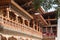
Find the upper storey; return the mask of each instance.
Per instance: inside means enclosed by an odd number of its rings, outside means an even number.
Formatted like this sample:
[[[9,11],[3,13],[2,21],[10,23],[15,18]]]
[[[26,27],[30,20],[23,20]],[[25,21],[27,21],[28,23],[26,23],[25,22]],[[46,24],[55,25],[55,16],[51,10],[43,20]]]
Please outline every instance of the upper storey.
[[[16,3],[12,0],[3,0],[5,1],[1,0],[0,3],[0,9],[4,8],[2,9],[10,7],[17,8],[17,10],[19,10],[23,12],[24,14],[25,15],[31,19],[33,19],[33,17],[21,7]],[[15,8],[14,10],[16,10]],[[14,5],[11,5],[12,4]],[[16,7],[13,7],[14,6]]]
[[[20,6],[18,4],[12,0],[11,0],[11,5],[10,4],[8,4],[9,2],[7,2],[8,5],[6,6],[6,5],[2,5],[0,6],[1,9],[0,9],[0,18],[2,18],[0,19],[0,22],[4,26],[3,28],[7,29],[8,30],[16,31],[16,32],[23,33],[23,34],[27,34],[31,36],[31,35],[35,37],[42,38],[42,32],[41,33],[40,26],[38,26],[38,24],[36,22],[33,22],[34,20],[30,20],[34,18]],[[1,2],[1,1],[0,1]],[[3,3],[4,3],[4,2]],[[10,6],[9,6],[10,5]]]
[[[25,16],[26,17],[26,16],[29,17],[29,19],[33,19],[34,16],[35,16],[34,13],[37,13],[37,10],[34,10],[34,8],[32,4],[32,0],[25,0],[24,2],[23,0],[11,0],[11,3],[8,1],[6,3],[9,5],[0,6],[0,8],[13,7],[15,11],[16,10],[17,11],[17,9],[14,8],[18,8],[18,10],[22,11],[24,13],[24,15],[27,15]],[[48,23],[46,21],[43,17],[42,15],[39,15],[41,17],[39,18],[40,20],[37,21],[41,21],[41,25],[43,23],[43,25],[48,25]],[[13,5],[10,5],[12,3],[12,4],[14,4],[15,7],[13,7]],[[40,10],[41,8],[39,9]],[[13,2],[13,1],[15,1]],[[30,14],[32,14],[30,15]],[[9,6],[10,5],[10,6]],[[41,12],[40,12],[41,13]],[[32,15],[32,16],[31,16]]]

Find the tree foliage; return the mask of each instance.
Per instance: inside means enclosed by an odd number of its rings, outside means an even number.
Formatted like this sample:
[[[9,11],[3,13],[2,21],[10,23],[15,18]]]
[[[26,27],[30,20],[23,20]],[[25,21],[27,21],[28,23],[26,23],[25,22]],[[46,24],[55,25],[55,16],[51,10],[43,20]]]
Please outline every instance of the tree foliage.
[[[35,9],[37,10],[40,6],[44,0],[34,0],[33,3]]]
[[[55,4],[58,5],[59,4],[59,0],[34,0],[33,3],[34,7],[36,10],[40,7],[43,6],[44,9],[47,10],[51,8],[53,8],[51,7]]]

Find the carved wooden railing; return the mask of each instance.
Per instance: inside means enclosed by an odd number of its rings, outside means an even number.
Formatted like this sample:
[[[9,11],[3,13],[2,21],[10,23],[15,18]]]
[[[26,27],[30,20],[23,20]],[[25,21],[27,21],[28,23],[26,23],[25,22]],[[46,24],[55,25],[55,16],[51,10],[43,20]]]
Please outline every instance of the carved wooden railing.
[[[43,36],[43,38],[55,38],[55,36]]]
[[[5,28],[19,32],[20,32],[31,35],[42,38],[42,33],[37,31],[37,30],[34,29],[27,26],[23,24],[21,24],[15,21],[11,20],[10,19],[0,15],[0,23],[5,26],[3,27]]]
[[[43,38],[55,38],[57,36],[53,34],[47,34],[49,35],[45,34],[44,33]]]

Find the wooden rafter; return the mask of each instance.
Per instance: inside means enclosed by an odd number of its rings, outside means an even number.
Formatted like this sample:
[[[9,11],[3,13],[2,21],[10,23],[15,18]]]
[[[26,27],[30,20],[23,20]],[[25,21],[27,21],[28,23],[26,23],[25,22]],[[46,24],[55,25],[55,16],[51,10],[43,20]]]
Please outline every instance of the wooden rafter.
[[[56,18],[54,19],[46,19],[47,21],[51,21],[58,20]]]

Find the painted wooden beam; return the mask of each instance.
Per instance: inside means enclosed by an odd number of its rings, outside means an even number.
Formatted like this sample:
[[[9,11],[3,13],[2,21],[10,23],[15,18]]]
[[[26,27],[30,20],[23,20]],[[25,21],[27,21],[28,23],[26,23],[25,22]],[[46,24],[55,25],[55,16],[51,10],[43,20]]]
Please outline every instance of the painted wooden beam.
[[[45,19],[48,21],[53,21],[58,19],[55,18],[53,19]]]
[[[15,2],[12,0],[11,3],[15,6],[21,11],[27,15],[31,18],[33,19],[33,16],[32,16],[20,6]]]

